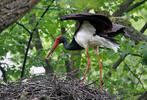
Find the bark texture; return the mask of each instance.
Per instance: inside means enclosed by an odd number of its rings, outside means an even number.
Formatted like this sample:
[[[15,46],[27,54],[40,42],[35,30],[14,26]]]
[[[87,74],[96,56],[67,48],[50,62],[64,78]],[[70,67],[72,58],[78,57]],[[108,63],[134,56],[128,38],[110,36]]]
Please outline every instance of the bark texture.
[[[0,0],[0,32],[1,32],[6,28],[15,22],[20,18],[21,18],[34,7],[35,7],[35,5],[41,0]]]

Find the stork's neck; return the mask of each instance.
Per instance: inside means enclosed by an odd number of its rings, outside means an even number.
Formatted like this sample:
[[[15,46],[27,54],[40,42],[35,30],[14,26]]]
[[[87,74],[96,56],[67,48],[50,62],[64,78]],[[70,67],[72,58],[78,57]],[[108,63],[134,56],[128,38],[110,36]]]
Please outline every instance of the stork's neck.
[[[70,50],[68,40],[65,38],[63,42],[64,48],[68,50]]]
[[[83,48],[78,44],[77,43],[75,40],[74,36],[73,39],[70,44],[68,42],[66,38],[64,39],[63,44],[65,49],[70,50],[81,50],[85,48]]]

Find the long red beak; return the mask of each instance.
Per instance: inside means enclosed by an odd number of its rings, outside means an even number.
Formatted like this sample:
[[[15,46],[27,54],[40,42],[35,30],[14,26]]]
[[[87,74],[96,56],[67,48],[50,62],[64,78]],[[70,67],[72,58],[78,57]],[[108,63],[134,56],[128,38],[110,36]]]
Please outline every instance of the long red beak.
[[[45,59],[46,59],[52,54],[55,49],[59,44],[59,41],[56,40],[51,50],[48,54]]]

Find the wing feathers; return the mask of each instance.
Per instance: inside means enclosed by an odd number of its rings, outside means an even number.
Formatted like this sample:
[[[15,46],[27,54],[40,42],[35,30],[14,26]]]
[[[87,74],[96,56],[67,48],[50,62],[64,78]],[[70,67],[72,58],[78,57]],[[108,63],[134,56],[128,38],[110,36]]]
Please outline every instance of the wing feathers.
[[[79,29],[83,21],[86,20],[90,22],[95,28],[96,30],[96,34],[93,35],[98,35],[106,38],[114,42],[115,41],[117,41],[111,37],[113,37],[121,33],[122,33],[126,34],[125,30],[125,26],[117,24],[112,23],[109,18],[103,15],[98,14],[84,13],[71,13],[73,14],[66,15],[62,17],[61,16],[61,20],[75,20],[80,22],[81,23],[79,27],[78,25],[76,32],[75,32],[76,34]]]
[[[112,28],[112,23],[109,19],[109,18],[103,15],[98,14],[86,13],[74,13],[72,14],[66,15],[60,18],[62,20],[77,20],[81,21],[86,20],[92,23],[96,23],[97,26],[103,26],[101,30],[107,30]]]
[[[114,24],[112,24],[112,29],[110,30],[106,30],[100,35],[104,36],[113,37],[121,33],[125,33],[124,28],[125,30],[125,26],[117,24],[112,23]],[[98,34],[99,34],[99,33],[98,32]]]

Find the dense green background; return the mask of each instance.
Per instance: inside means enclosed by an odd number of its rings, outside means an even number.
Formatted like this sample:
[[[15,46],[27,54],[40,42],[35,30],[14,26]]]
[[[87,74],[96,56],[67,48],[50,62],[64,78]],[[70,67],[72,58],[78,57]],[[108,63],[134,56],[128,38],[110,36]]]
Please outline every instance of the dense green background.
[[[138,98],[147,88],[147,43],[143,40],[136,44],[134,41],[124,37],[124,36],[120,35],[120,36],[115,37],[120,40],[120,47],[119,52],[116,53],[112,50],[104,49],[100,49],[99,54],[102,62],[103,68],[102,74],[103,76],[103,86],[105,90],[113,96],[117,96],[119,100],[120,99],[128,100],[132,99],[133,100]],[[26,63],[25,76],[31,75],[30,68],[33,66],[38,67],[42,67],[44,63],[44,59],[48,52],[51,48],[53,44],[56,37],[62,34],[62,35],[66,36],[71,40],[73,36],[75,23],[74,21],[66,21],[62,22],[59,20],[60,16],[67,14],[79,12],[84,12],[88,10],[93,13],[96,12],[106,13],[111,16],[115,11],[119,9],[118,5],[125,1],[122,0],[56,0],[52,5],[41,21],[40,21],[38,26],[38,30],[43,48],[38,48],[35,46],[38,42],[38,38],[34,35],[29,52],[27,61]],[[6,71],[6,77],[9,81],[13,81],[19,79],[24,59],[25,51],[30,35],[26,30],[19,25],[15,23],[5,30],[0,34],[0,64]],[[125,13],[120,17],[125,21],[121,22],[125,25],[129,25],[133,26],[136,30],[140,31],[140,30],[147,21],[147,2],[128,12]],[[66,73],[66,66],[65,62],[70,61],[72,52],[64,49],[63,45],[60,45],[55,51],[50,58],[50,63],[56,73]],[[33,25],[30,24],[30,17],[32,14],[36,14],[36,20],[38,20],[46,8],[51,2],[50,0],[42,0],[37,6],[37,7],[27,14],[21,19],[18,22],[24,25],[27,29],[31,30],[34,28],[34,24],[38,21],[34,21]],[[85,82],[89,83],[95,80],[99,79],[99,71],[98,62],[94,52],[91,48],[89,51],[90,58],[92,63],[90,68]],[[84,49],[81,53],[81,57],[75,57],[71,60],[74,61],[74,69],[79,68],[79,78],[84,74],[85,68],[87,64],[87,58]],[[115,70],[113,67],[120,58],[121,57],[125,58]],[[61,31],[61,27],[66,29],[66,33],[63,34]],[[95,83],[95,87],[99,87],[99,82]],[[142,0],[135,0],[132,5],[136,3]],[[141,34],[147,35],[147,30]],[[7,56],[9,61],[4,61]],[[2,79],[0,79],[0,82],[4,83]],[[8,52],[11,56],[8,56]]]

